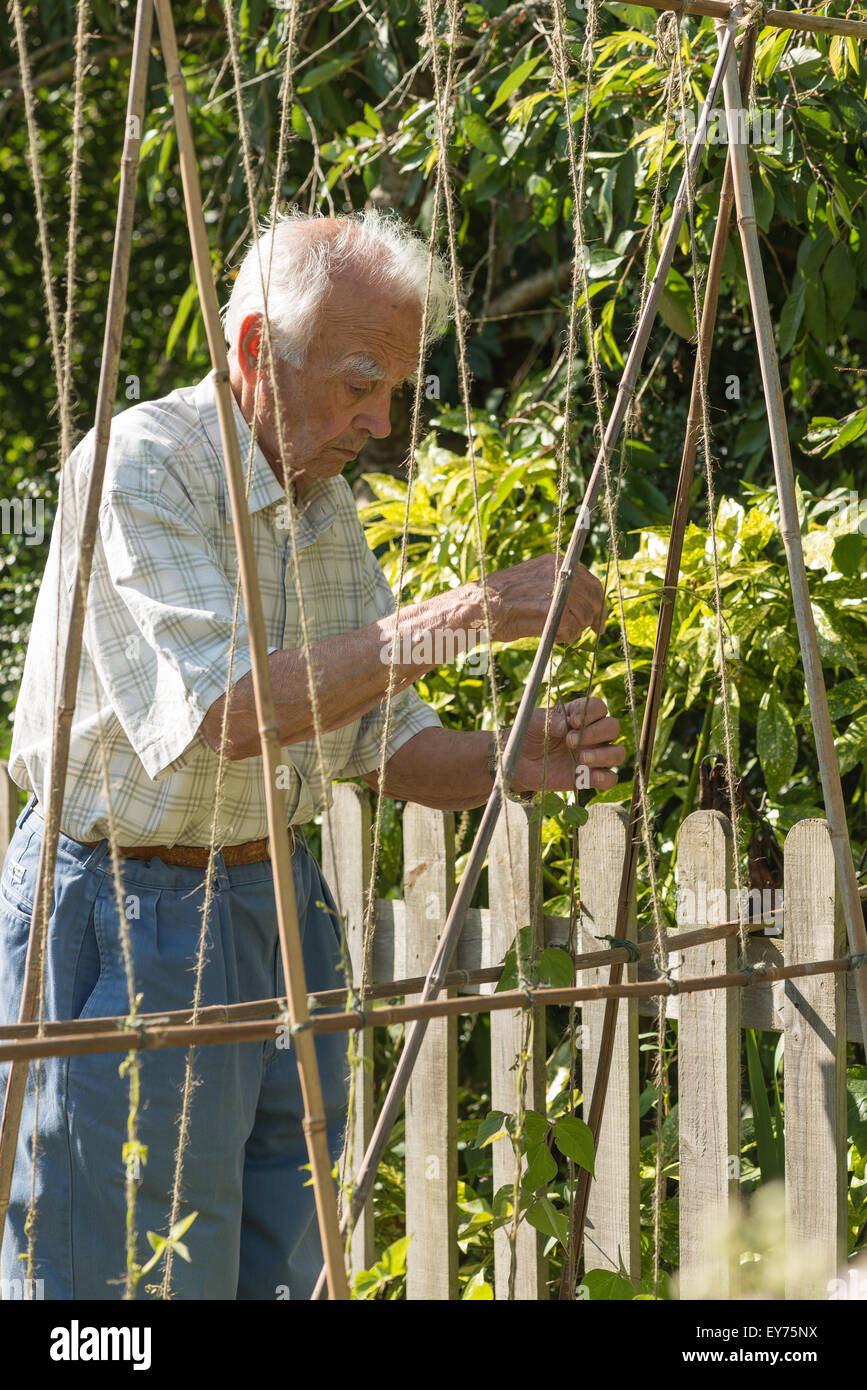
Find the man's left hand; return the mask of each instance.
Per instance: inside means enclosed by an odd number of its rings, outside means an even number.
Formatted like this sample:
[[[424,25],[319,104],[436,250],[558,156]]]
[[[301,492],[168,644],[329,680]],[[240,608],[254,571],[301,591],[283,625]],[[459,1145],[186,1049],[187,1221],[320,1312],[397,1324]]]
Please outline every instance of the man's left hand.
[[[541,791],[544,768],[546,790],[565,792],[588,786],[596,790],[609,790],[617,784],[617,773],[612,770],[624,762],[627,750],[613,742],[620,734],[619,721],[608,714],[607,704],[600,698],[576,699],[552,709],[548,717],[548,750],[545,758],[546,710],[538,709],[532,714],[511,786],[515,792]]]

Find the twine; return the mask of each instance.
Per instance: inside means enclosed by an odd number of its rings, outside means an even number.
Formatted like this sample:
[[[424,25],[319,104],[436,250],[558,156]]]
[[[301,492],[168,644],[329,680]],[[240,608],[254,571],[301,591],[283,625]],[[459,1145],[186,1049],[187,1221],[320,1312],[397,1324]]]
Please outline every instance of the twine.
[[[677,9],[663,11],[657,19],[655,33],[656,46],[654,60],[657,67],[664,70],[670,68],[675,55],[679,49],[681,21],[693,0],[682,0]]]

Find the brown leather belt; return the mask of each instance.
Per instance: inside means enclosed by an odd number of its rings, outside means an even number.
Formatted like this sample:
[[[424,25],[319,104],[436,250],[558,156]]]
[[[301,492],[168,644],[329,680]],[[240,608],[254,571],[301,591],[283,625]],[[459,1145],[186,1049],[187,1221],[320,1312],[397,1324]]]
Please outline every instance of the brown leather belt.
[[[171,846],[147,846],[117,847],[120,857],[142,860],[158,857],[166,864],[184,867],[205,868],[209,862],[210,852],[209,847]],[[221,851],[225,865],[231,867],[261,862],[271,858],[268,837],[236,845],[222,846]],[[294,853],[296,839],[294,827],[288,826],[287,830],[290,854]],[[96,848],[101,842],[78,842],[90,848]],[[36,809],[41,816],[41,809],[37,803]]]

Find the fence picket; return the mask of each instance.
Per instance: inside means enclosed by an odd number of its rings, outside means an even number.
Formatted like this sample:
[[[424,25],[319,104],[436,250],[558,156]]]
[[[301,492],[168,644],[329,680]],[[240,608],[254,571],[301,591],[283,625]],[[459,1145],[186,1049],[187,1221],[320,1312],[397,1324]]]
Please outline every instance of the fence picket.
[[[716,1243],[708,1234],[726,1229],[731,1202],[737,1201],[739,1189],[740,1033],[740,989],[727,989],[682,995],[679,1000],[678,1077],[680,1297],[728,1298],[733,1294],[730,1261],[723,1241]],[[717,924],[732,918],[733,848],[731,825],[716,811],[697,811],[681,824],[678,840],[678,925],[684,929]],[[672,973],[693,976],[723,974],[737,967],[737,937],[731,937],[689,949],[685,962],[673,953]]]
[[[334,801],[330,816],[322,816],[322,868],[344,924],[353,984],[359,988],[362,974],[364,910],[369,881],[371,812],[369,794],[355,783],[339,783],[333,787]],[[355,1033],[354,1046],[357,1063],[355,1069],[351,1153],[354,1171],[364,1153],[373,1128],[373,1035],[368,1029]],[[350,1263],[352,1274],[371,1267],[374,1260],[374,1222],[372,1202],[368,1201],[356,1222],[351,1240]],[[350,1137],[347,1133],[344,1163],[350,1152]]]
[[[532,940],[541,944],[542,922],[538,843],[527,808],[513,801],[505,801],[492,839],[488,862],[490,911],[484,965],[500,962],[521,928],[530,925]],[[491,1108],[515,1114],[518,1097],[515,1065],[523,1047],[527,1017],[524,1011],[491,1014]],[[545,1296],[546,1282],[542,1255],[543,1237],[524,1220],[516,1233],[514,1299],[536,1301]],[[545,1113],[545,1009],[533,1011],[533,1028],[523,1096],[525,1107]],[[508,1298],[511,1264],[511,1246],[506,1229],[494,1232],[496,1300]],[[509,1138],[493,1144],[493,1192],[515,1181],[515,1157]],[[484,987],[491,993],[495,986]]]
[[[458,1296],[457,1204],[457,1018],[443,1018],[430,1022],[411,1078],[406,1101],[406,1230],[411,1239],[407,1259],[407,1298],[444,1301]],[[454,890],[454,816],[408,803],[403,814],[404,856],[404,892],[406,916],[404,965],[408,975],[425,974],[435,953]]]
[[[624,1270],[637,1285],[640,1273],[638,1154],[639,1137],[638,1088],[638,1022],[637,1001],[620,1000],[607,1096],[588,1203],[584,1247],[585,1269]],[[608,943],[597,938],[615,931],[620,883],[628,836],[628,817],[621,807],[604,803],[591,807],[586,824],[579,830],[579,856],[581,908],[581,951],[603,950]],[[592,1094],[598,1062],[605,1002],[584,1002],[581,1015],[581,1060],[585,1118]],[[607,983],[610,966],[581,971],[581,982],[590,985]],[[634,904],[628,922],[627,939],[636,940]],[[624,970],[624,979],[637,979],[634,965]]]
[[[786,1234],[788,1243],[787,1298],[828,1298],[828,1284],[846,1260],[846,1077],[845,975],[839,973],[786,980],[784,991],[784,1037]],[[795,824],[785,841],[785,962],[792,964],[846,954],[846,941],[830,837],[825,820],[810,819]]]

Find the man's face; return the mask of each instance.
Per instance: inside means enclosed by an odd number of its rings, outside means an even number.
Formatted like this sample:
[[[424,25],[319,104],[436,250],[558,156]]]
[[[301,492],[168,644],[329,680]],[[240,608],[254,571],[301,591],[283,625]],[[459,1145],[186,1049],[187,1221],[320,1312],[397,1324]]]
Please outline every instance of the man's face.
[[[421,320],[421,309],[415,300],[398,299],[354,272],[337,278],[322,312],[304,364],[300,369],[283,360],[275,362],[286,462],[302,496],[315,478],[334,477],[356,456],[369,437],[383,438],[390,433],[390,402],[392,393],[417,370]],[[236,356],[243,380],[240,403],[246,418],[252,418],[257,354],[264,356],[260,316],[252,314],[243,322]],[[258,442],[279,480],[283,481],[278,442],[278,424],[268,372],[264,374],[255,399],[258,418]]]

